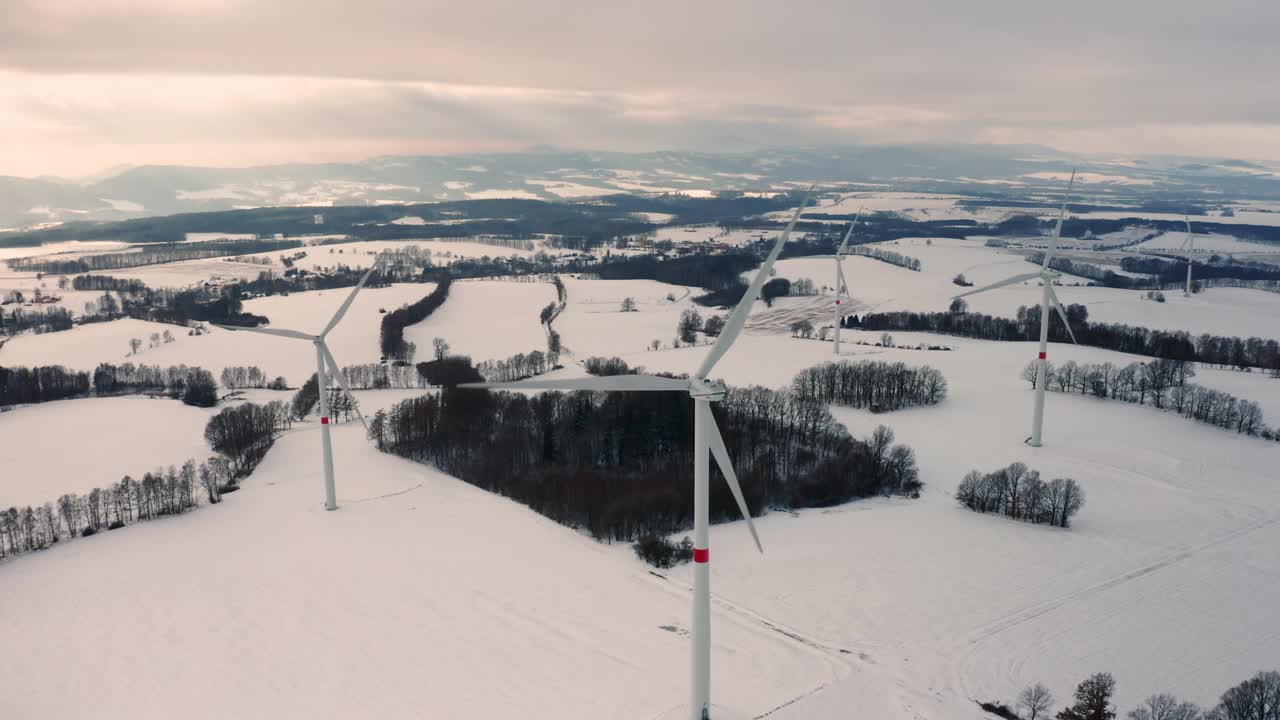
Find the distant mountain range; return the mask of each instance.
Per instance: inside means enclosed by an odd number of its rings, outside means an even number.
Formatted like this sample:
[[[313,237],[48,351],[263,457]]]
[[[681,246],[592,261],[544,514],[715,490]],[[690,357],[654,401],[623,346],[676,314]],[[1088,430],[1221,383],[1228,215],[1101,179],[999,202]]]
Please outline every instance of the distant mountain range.
[[[766,192],[790,189],[810,183],[875,183],[886,189],[956,192],[1026,191],[1049,186],[1080,160],[1050,148],[1033,146],[955,145],[774,148],[748,154],[715,154],[677,151],[646,153],[574,152],[546,149],[510,154],[446,156],[387,156],[354,163],[296,164],[230,168],[150,165],[129,168],[85,181],[0,176],[0,230],[28,228],[74,220],[112,220],[177,213],[275,206],[390,204],[508,197],[551,200],[584,198],[615,193],[705,193],[723,190]],[[1235,197],[1280,198],[1280,169],[1243,161],[1176,158],[1133,159],[1090,157],[1082,164],[1099,186],[1130,193],[1181,195],[1222,192]]]

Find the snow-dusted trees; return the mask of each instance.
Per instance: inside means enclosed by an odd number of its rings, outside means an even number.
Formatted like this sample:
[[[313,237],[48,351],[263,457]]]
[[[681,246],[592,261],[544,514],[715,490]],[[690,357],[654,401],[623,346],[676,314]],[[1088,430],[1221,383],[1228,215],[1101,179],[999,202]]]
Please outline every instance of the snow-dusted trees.
[[[1004,468],[985,474],[977,470],[970,471],[962,480],[956,491],[956,498],[960,504],[976,512],[995,513],[1023,521],[1067,528],[1072,518],[1084,505],[1084,492],[1074,480],[1059,478],[1046,483],[1041,480],[1039,472],[1029,469],[1025,464],[1016,462]]]
[[[381,321],[380,346],[382,354],[387,359],[406,359],[409,349],[403,335],[406,327],[424,320],[434,312],[447,298],[451,280],[448,274],[442,276],[434,290],[429,294],[413,304],[402,307],[383,316]]]
[[[1057,716],[1057,720],[1115,720],[1116,713],[1111,701],[1115,688],[1115,681],[1110,673],[1098,673],[1086,679],[1077,687],[1074,697],[1074,704],[1060,711]]]
[[[637,311],[636,302],[632,297],[625,297],[621,304],[621,312],[633,312]]]
[[[945,399],[947,388],[946,380],[940,371],[930,367],[910,367],[905,364],[880,361],[832,361],[803,370],[794,378],[791,387],[798,395],[826,404],[835,404],[858,408],[869,408],[875,411],[890,411],[912,406],[936,404]]]
[[[1050,366],[1047,372],[1047,389],[1085,394],[1104,399],[1110,398],[1138,404],[1150,404],[1158,408],[1171,410],[1185,417],[1247,435],[1275,436],[1265,425],[1261,407],[1257,402],[1238,398],[1227,393],[1188,382],[1195,374],[1194,364],[1190,361],[1160,358],[1144,363],[1135,363],[1119,368],[1111,363],[1093,364],[1078,364],[1071,360],[1058,367]],[[1022,377],[1034,385],[1035,362],[1024,368]]]
[[[90,376],[84,372],[69,371],[61,366],[17,367],[0,367],[0,406],[15,404],[36,403],[82,396],[88,394],[90,385]]]
[[[103,531],[114,530],[135,522],[188,512],[197,506],[197,482],[207,475],[207,468],[221,458],[215,458],[198,468],[194,460],[187,460],[180,469],[173,466],[145,473],[138,482],[127,476],[110,485],[94,488],[83,494],[65,493],[54,502],[0,511],[0,558],[13,554],[45,549],[65,539],[90,536]],[[218,501],[218,488],[209,490],[210,503]]]
[[[214,450],[226,457],[236,478],[245,476],[254,468],[274,442],[275,437],[282,430],[280,417],[284,412],[282,403],[277,402],[266,405],[247,403],[225,408],[209,420],[205,430],[205,439]]]
[[[692,344],[696,343],[698,333],[702,331],[703,327],[703,319],[696,309],[691,308],[685,310],[681,315],[678,323],[677,336],[680,341],[687,344]]]
[[[691,520],[692,429],[693,407],[686,397],[676,393],[543,393],[531,395],[446,388],[443,392],[405,400],[389,411],[382,436],[388,451],[435,466],[470,483],[520,501],[559,522],[584,529],[599,539],[632,540],[654,533],[669,533],[688,527]],[[913,452],[895,444],[887,427],[868,438],[853,438],[831,415],[827,405],[786,392],[754,387],[730,390],[714,410],[749,505],[756,514],[766,508],[829,506],[876,494],[913,493],[920,487]],[[736,505],[728,492],[712,491],[710,513],[714,522],[736,517]]]
[[[265,387],[268,381],[265,374],[259,366],[227,366],[223,371],[220,378],[223,387],[230,389],[244,389],[248,388],[259,389]]]
[[[878,246],[866,245],[859,245],[850,249],[848,254],[869,257],[883,262],[914,271],[920,271],[922,263],[918,260],[893,251],[886,250]]]
[[[553,368],[548,361],[547,355],[537,349],[528,353],[519,353],[504,360],[492,360],[479,363],[474,367],[487,382],[509,382],[527,378],[542,374]]]

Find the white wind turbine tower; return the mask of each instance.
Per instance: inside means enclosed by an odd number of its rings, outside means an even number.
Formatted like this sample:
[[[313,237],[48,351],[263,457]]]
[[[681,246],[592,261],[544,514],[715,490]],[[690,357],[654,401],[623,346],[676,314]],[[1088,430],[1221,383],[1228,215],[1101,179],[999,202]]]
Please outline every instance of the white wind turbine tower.
[[[842,297],[848,300],[847,285],[842,270],[842,259],[844,251],[855,228],[862,212],[860,207],[835,254],[836,278],[835,301],[833,309],[835,322],[834,335],[834,354],[838,356],[840,352],[840,344],[841,326],[843,318],[841,311]]]
[[[1047,351],[1050,308],[1056,310],[1073,342],[1076,342],[1065,312],[1053,289],[1053,281],[1061,275],[1050,269],[1049,265],[1058,243],[1068,201],[1074,181],[1075,173],[1073,169],[1061,207],[1055,230],[1038,272],[1017,275],[987,286],[955,296],[960,298],[1037,278],[1042,282],[1042,300],[1040,316],[1040,326],[1032,436],[1027,440],[1032,447],[1041,447],[1042,440],[1047,368]]]
[[[368,425],[344,380],[335,359],[325,343],[326,335],[337,326],[347,312],[356,296],[379,265],[377,260],[364,275],[322,331],[317,336],[293,330],[272,328],[216,326],[225,330],[251,332],[305,340],[313,343],[316,351],[323,462],[325,486],[325,510],[337,509],[330,431],[329,402],[329,378],[335,379],[350,401],[356,414],[367,431]]]
[[[710,712],[710,616],[708,518],[709,492],[709,455],[714,457],[745,520],[758,549],[763,551],[723,439],[711,411],[711,403],[723,399],[727,391],[723,383],[707,379],[709,373],[737,339],[765,282],[809,199],[807,194],[756,274],[743,297],[730,315],[717,341],[692,378],[680,379],[646,375],[626,375],[559,380],[529,380],[504,383],[471,383],[458,385],[463,388],[579,390],[600,391],[686,391],[694,401],[694,572],[692,658],[692,699],[690,717],[694,720],[707,720]]]
[[[1189,215],[1184,214],[1184,218],[1186,223],[1186,238],[1179,250],[1187,253],[1187,272],[1186,283],[1184,291],[1184,296],[1189,298],[1192,293],[1192,271],[1194,246],[1194,237],[1189,219]]]

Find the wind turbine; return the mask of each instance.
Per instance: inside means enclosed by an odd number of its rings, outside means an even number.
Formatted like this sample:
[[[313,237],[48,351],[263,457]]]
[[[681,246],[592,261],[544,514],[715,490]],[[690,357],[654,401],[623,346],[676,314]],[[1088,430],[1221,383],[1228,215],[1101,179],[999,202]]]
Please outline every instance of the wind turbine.
[[[1066,209],[1076,174],[1073,170],[1064,196],[1055,230],[1038,272],[1017,275],[987,286],[955,296],[960,298],[977,294],[993,289],[1039,278],[1043,286],[1040,319],[1039,350],[1038,354],[1032,436],[1027,440],[1032,447],[1041,447],[1042,439],[1047,368],[1047,350],[1050,308],[1056,310],[1073,342],[1077,343],[1065,312],[1053,289],[1053,281],[1061,276],[1058,272],[1051,270],[1049,265],[1058,244]]]
[[[1193,258],[1191,254],[1194,252],[1194,236],[1192,232],[1188,214],[1184,214],[1184,218],[1186,223],[1186,238],[1179,250],[1187,252],[1187,271],[1186,284],[1184,292],[1184,297],[1190,297],[1192,293],[1192,272]]]
[[[709,455],[714,457],[743,516],[758,550],[763,551],[723,439],[711,411],[711,403],[722,400],[727,391],[724,383],[707,379],[712,369],[737,339],[760,292],[809,199],[808,192],[773,247],[738,304],[731,313],[718,339],[692,378],[680,379],[648,375],[626,375],[558,380],[528,380],[503,383],[471,383],[458,385],[463,388],[581,390],[598,391],[670,391],[687,392],[694,401],[694,573],[692,655],[692,700],[690,717],[694,720],[708,720],[710,711],[710,610],[708,522],[709,490]]]
[[[836,277],[836,282],[834,312],[835,325],[834,332],[834,353],[837,357],[840,352],[840,341],[841,327],[843,318],[841,312],[841,296],[847,297],[847,285],[842,270],[842,255],[856,226],[863,209],[859,208],[835,255]]]
[[[329,377],[334,378],[349,399],[356,414],[367,431],[368,425],[344,380],[335,359],[325,343],[326,336],[342,319],[358,294],[379,264],[377,260],[364,275],[322,331],[317,336],[293,330],[285,329],[214,325],[225,330],[251,332],[310,341],[314,344],[316,352],[321,426],[322,450],[325,485],[325,510],[337,509],[330,431],[329,402]],[[331,372],[326,373],[326,365]]]

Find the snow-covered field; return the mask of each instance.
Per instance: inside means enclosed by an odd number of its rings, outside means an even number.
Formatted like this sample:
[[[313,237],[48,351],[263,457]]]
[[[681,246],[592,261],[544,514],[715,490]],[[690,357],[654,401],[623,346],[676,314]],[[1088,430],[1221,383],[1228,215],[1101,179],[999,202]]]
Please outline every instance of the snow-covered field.
[[[853,300],[863,312],[910,311],[944,311],[954,295],[1015,275],[1035,271],[1035,266],[1014,253],[984,246],[980,241],[935,239],[929,244],[925,239],[903,239],[878,246],[921,260],[922,271],[911,271],[866,257],[850,256],[842,264]],[[1175,292],[1166,293],[1167,303],[1148,301],[1141,292],[1100,287],[1083,287],[1087,279],[1064,276],[1065,285],[1056,289],[1063,304],[1080,303],[1088,307],[1090,320],[1146,326],[1150,328],[1226,335],[1280,337],[1280,294],[1240,288],[1211,288],[1188,299]],[[1012,319],[1020,305],[1033,306],[1040,302],[1039,281],[1030,281],[967,298],[971,310]],[[793,280],[808,277],[820,287],[834,285],[834,265],[830,256],[785,259],[776,264],[777,276]],[[961,272],[975,288],[961,288],[951,282]]]
[[[1226,253],[1236,254],[1247,253],[1273,253],[1280,254],[1280,246],[1243,240],[1230,235],[1195,233],[1194,238],[1195,254]],[[1151,239],[1135,245],[1130,249],[1139,250],[1152,250],[1176,252],[1183,248],[1187,238],[1186,234],[1181,232],[1170,232],[1161,234]]]
[[[457,281],[451,286],[448,300],[427,319],[406,329],[405,339],[417,344],[419,360],[429,359],[434,338],[441,337],[449,343],[452,353],[470,356],[475,362],[507,358],[518,353],[528,353],[534,350],[546,351],[546,335],[539,321],[541,309],[556,299],[556,288],[549,282],[516,282],[496,280]],[[570,340],[566,339],[564,344],[572,347]]]
[[[894,332],[899,348],[872,347],[879,333],[845,332],[844,357],[934,365],[946,374],[951,394],[942,405],[879,415],[836,407],[835,416],[859,437],[883,422],[915,450],[925,488],[919,500],[875,499],[829,509],[769,513],[758,521],[766,553],[758,556],[742,523],[714,526],[712,698],[727,711],[716,718],[974,720],[984,717],[973,700],[1010,700],[1026,683],[1045,682],[1062,702],[1090,672],[1114,672],[1122,713],[1148,694],[1167,690],[1208,705],[1226,687],[1278,662],[1280,594],[1280,444],[1236,435],[1150,408],[1051,392],[1043,448],[1027,447],[1033,393],[1019,375],[1036,346]],[[425,466],[377,453],[354,422],[333,427],[340,511],[324,513],[317,426],[310,420],[285,433],[241,490],[217,506],[0,562],[0,646],[26,652],[0,652],[0,694],[13,717],[169,717],[179,706],[184,717],[677,718],[688,697],[689,567],[653,572],[624,545],[606,546]],[[209,413],[171,401],[119,398],[65,401],[0,413],[0,503],[38,502],[207,453],[201,432]],[[90,371],[98,362],[201,365],[217,374],[227,365],[257,365],[298,385],[314,371],[314,351],[306,342],[217,330],[197,338],[169,325],[123,320],[44,335],[19,335],[0,348],[0,365],[60,364]],[[572,360],[611,354],[654,372],[693,372],[708,348],[669,349],[679,317],[699,290],[649,281],[586,280],[565,276],[569,304],[554,324],[572,354],[562,375],[581,374]],[[922,260],[922,273],[855,256],[842,261],[857,311],[946,309],[958,272],[979,286],[1035,268],[1016,254],[968,241],[906,239],[885,247]],[[444,306],[405,333],[425,360],[436,336],[478,362],[547,347],[538,312],[557,296],[548,282],[456,281]],[[1268,338],[1280,336],[1280,294],[1222,288],[1157,304],[1125,290],[1063,286],[1062,301],[1086,303],[1094,320]],[[960,510],[952,496],[965,471],[994,469],[1014,461],[1082,483],[1088,500],[1069,531],[1028,525]],[[788,317],[829,322],[831,295],[758,304],[746,333],[714,372],[731,385],[786,386],[800,370],[831,359],[831,343],[788,337]],[[429,294],[431,284],[366,289],[328,340],[340,364],[377,362],[381,313]],[[272,327],[318,332],[350,289],[251,299],[244,310],[269,316]],[[1193,381],[1260,402],[1270,426],[1280,425],[1280,379],[1201,367]],[[1007,317],[1040,297],[1029,283],[970,299],[973,309]],[[777,276],[833,284],[832,257],[782,260]],[[1054,343],[1050,360],[1125,364],[1145,358]],[[419,391],[358,392],[366,415]],[[173,330],[175,342],[128,356],[128,339]],[[380,243],[362,243],[340,254],[316,256],[365,267]],[[952,346],[948,353],[905,349],[920,342]],[[289,393],[250,391],[250,400],[288,399]],[[183,263],[153,269],[161,277],[189,272]],[[628,296],[638,311],[620,312]]]
[[[699,288],[682,287],[648,280],[580,280],[564,275],[569,304],[553,325],[561,334],[563,343],[581,360],[591,356],[610,356],[623,352],[647,350],[654,339],[669,347],[676,336],[680,315],[689,308],[695,308],[705,316],[717,313],[693,304],[691,298],[704,292]],[[621,304],[628,296],[635,301],[635,312],[621,312]]]
[[[0,483],[0,508],[51,503],[64,493],[77,493],[118,482],[125,474],[140,480],[142,474],[194,459],[199,463],[212,454],[204,442],[203,430],[213,411],[188,406],[175,400],[134,397],[115,397],[57,401],[20,407],[10,412],[0,413]]]
[[[305,342],[245,332],[234,332],[214,328],[202,336],[188,336],[182,327],[123,318],[117,321],[80,326],[64,332],[14,337],[0,349],[0,364],[19,365],[61,364],[74,369],[91,370],[102,362],[119,364],[125,362],[165,366],[184,364],[205,367],[217,378],[226,366],[257,365],[271,378],[282,374],[292,386],[303,383],[315,370],[315,349]],[[359,294],[342,323],[330,333],[326,341],[340,365],[379,362],[380,308],[389,311],[421,299],[432,291],[434,284],[398,284],[383,288],[368,288]],[[318,333],[350,292],[350,288],[337,289],[251,299],[244,303],[244,311],[267,316],[272,327]],[[149,335],[167,331],[174,333],[175,342],[149,348]],[[129,339],[141,338],[144,348],[136,355],[129,355]],[[418,347],[425,354],[430,339]]]

